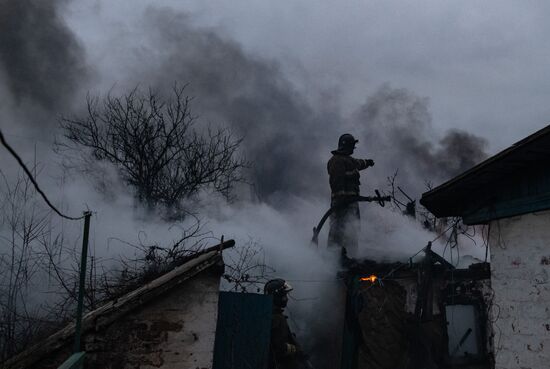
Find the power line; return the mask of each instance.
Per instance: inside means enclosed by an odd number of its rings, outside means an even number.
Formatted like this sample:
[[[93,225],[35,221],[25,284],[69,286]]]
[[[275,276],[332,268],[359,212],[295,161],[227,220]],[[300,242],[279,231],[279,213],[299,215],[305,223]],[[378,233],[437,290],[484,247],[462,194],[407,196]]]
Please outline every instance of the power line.
[[[19,164],[27,175],[34,186],[37,192],[39,193],[50,208],[61,217],[70,220],[79,220],[84,219],[86,215],[78,217],[74,217],[68,216],[62,213],[52,204],[45,194],[41,189],[30,171],[19,156],[11,146],[7,143],[1,130],[0,131],[0,141],[5,148],[9,151]]]
[[[24,140],[32,142],[36,145],[37,142],[47,146],[52,145],[54,142],[50,140],[49,141],[41,138],[39,138],[17,134],[10,133],[4,132],[4,136],[9,137],[15,138],[17,140]]]

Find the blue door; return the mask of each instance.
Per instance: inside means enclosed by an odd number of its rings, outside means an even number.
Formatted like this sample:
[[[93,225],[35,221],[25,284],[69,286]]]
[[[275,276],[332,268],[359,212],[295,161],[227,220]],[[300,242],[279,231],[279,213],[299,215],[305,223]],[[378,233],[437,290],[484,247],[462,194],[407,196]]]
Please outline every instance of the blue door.
[[[268,365],[272,312],[272,296],[249,293],[220,292],[214,354],[213,369],[266,369]]]

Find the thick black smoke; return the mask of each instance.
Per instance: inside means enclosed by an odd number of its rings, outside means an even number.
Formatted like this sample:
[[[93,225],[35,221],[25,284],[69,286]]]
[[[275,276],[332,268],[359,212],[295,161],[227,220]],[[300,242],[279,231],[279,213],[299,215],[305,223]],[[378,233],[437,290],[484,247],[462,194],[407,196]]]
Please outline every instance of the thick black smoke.
[[[149,8],[144,14],[144,21],[132,39],[127,39],[119,45],[131,57],[123,60],[125,73],[117,75],[113,83],[124,86],[151,86],[160,91],[167,91],[176,83],[189,83],[188,93],[196,97],[193,106],[201,121],[229,126],[237,136],[243,136],[242,151],[252,163],[251,181],[259,198],[279,205],[281,198],[328,196],[328,184],[325,164],[341,133],[350,132],[360,137],[357,155],[373,158],[377,165],[364,176],[363,192],[371,192],[373,187],[383,187],[386,178],[399,167],[401,183],[415,193],[423,192],[425,180],[436,184],[466,169],[483,158],[485,141],[465,132],[451,131],[442,138],[432,128],[427,99],[419,97],[408,91],[385,86],[368,98],[366,103],[352,119],[343,118],[334,108],[334,102],[313,106],[287,79],[277,63],[245,52],[239,44],[220,35],[220,31],[191,26],[190,17],[172,9]],[[86,81],[85,53],[58,13],[61,1],[0,0],[2,4],[0,15],[0,65],[10,93],[16,100],[38,105],[56,114],[70,112],[73,95]],[[137,42],[137,38],[143,38],[146,42]]]
[[[243,149],[247,157],[253,164],[253,182],[257,193],[261,199],[279,199],[281,195],[293,194],[302,196],[315,195],[327,187],[327,183],[317,181],[324,172],[325,161],[338,135],[338,119],[323,109],[313,109],[285,78],[276,63],[246,54],[239,44],[225,39],[211,30],[189,27],[187,17],[164,10],[150,10],[149,15],[150,29],[157,51],[143,50],[139,57],[149,61],[152,55],[160,55],[159,59],[152,61],[156,69],[147,71],[157,86],[170,87],[176,81],[189,82],[188,92],[197,98],[192,102],[201,116],[199,119],[227,125],[239,136],[243,137]],[[331,139],[331,145],[327,147],[327,139]]]
[[[395,170],[399,169],[397,182],[410,191],[411,195],[418,196],[427,189],[427,183],[438,184],[468,169],[483,160],[488,155],[484,152],[487,145],[486,140],[466,132],[454,129],[446,132],[442,138],[436,134],[433,126],[427,98],[422,98],[405,89],[396,89],[386,85],[370,96],[355,118],[355,126],[377,162],[373,171],[378,179],[378,184]]]
[[[345,119],[328,104],[324,106],[312,106],[300,95],[275,62],[252,56],[244,51],[240,45],[219,35],[218,31],[190,26],[189,18],[168,10],[150,9],[147,14],[148,22],[147,31],[154,49],[139,49],[138,58],[147,69],[140,75],[150,78],[151,83],[160,88],[170,87],[176,81],[190,82],[189,92],[198,98],[193,102],[204,119],[229,125],[235,133],[244,137],[243,150],[254,165],[252,181],[261,199],[277,202],[282,197],[293,195],[305,197],[327,195],[328,185],[325,165],[341,134],[347,131],[362,136],[356,153],[373,158],[377,163],[375,169],[366,175],[364,192],[372,192],[371,186],[383,187],[387,178],[399,167],[401,184],[417,195],[425,189],[425,180],[436,184],[470,167],[485,157],[485,140],[460,131],[450,131],[442,138],[436,134],[432,125],[427,99],[416,96],[411,92],[384,86],[371,96],[353,119]]]
[[[439,142],[439,147],[434,154],[438,169],[437,174],[444,179],[455,176],[477,164],[488,156],[485,150],[488,143],[485,139],[464,131],[453,129],[448,132]]]
[[[32,105],[36,104],[49,111],[57,111],[66,108],[77,86],[85,80],[86,72],[83,50],[60,16],[58,10],[61,1],[55,0],[0,0],[0,66],[1,74],[10,93],[17,103],[25,102]]]

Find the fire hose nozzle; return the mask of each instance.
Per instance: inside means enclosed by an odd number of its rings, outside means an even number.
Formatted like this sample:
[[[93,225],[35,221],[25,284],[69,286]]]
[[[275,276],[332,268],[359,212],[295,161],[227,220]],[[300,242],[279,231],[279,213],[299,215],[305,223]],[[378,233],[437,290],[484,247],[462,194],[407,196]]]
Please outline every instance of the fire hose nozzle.
[[[350,204],[358,202],[377,202],[380,206],[384,207],[386,201],[391,201],[392,197],[390,196],[382,196],[378,190],[375,191],[376,196],[367,196],[369,197],[361,196],[353,196],[347,201],[337,205],[334,205],[324,214],[319,223],[318,226],[313,228],[313,236],[311,242],[317,245],[318,243],[318,236],[325,222],[332,213],[338,209],[340,209]]]
[[[386,201],[391,201],[391,196],[381,196],[380,192],[376,189],[375,192],[376,196],[375,198],[378,202],[378,204],[382,207],[384,207]]]

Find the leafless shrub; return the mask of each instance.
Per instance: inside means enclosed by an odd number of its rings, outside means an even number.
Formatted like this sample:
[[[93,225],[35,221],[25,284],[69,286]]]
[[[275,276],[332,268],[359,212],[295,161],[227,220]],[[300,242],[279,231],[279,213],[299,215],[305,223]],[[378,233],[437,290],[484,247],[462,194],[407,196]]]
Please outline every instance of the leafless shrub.
[[[0,363],[57,329],[74,317],[79,285],[80,241],[68,242],[62,233],[57,231],[50,212],[41,203],[27,177],[19,177],[14,180],[7,179],[0,171],[0,260]],[[205,244],[213,238],[210,233],[204,231],[199,218],[187,226],[173,225],[170,230],[178,229],[178,236],[170,243],[148,242],[145,232],[139,233],[137,244],[111,237],[110,242],[120,242],[134,249],[135,258],[125,257],[116,261],[102,259],[89,255],[84,296],[84,311],[93,310],[105,302],[118,297],[156,278],[191,259],[201,252]],[[243,281],[250,272],[245,260],[237,259],[234,271],[240,271]],[[49,296],[48,301],[43,301],[43,296]]]
[[[225,273],[222,277],[229,283],[230,289],[239,292],[261,292],[263,286],[269,279],[269,274],[275,271],[266,264],[264,252],[256,242],[250,241],[245,245],[231,250],[225,254]]]
[[[412,199],[398,184],[398,170],[396,170],[393,175],[387,178],[388,188],[384,194],[391,196],[392,200],[391,204],[394,211],[398,211],[405,215],[413,217],[426,229],[434,233],[438,238],[442,238],[445,243],[445,246],[442,257],[448,252],[451,263],[458,265],[460,257],[460,253],[458,237],[461,236],[470,240],[473,244],[477,244],[476,237],[478,230],[475,226],[470,226],[463,224],[462,219],[458,217],[438,218],[424,207],[416,204],[416,199]],[[426,187],[428,191],[433,189],[432,183],[426,180]]]
[[[235,138],[227,128],[196,130],[197,118],[190,113],[191,98],[184,95],[185,88],[175,84],[170,99],[164,99],[151,89],[144,95],[137,87],[122,97],[107,96],[101,100],[96,97],[87,97],[87,115],[80,117],[61,119],[65,140],[57,144],[57,151],[64,153],[66,157],[78,158],[81,164],[91,160],[113,164],[123,181],[132,187],[135,197],[150,208],[160,205],[167,210],[169,218],[181,218],[184,213],[183,201],[208,188],[229,198],[236,183],[244,180],[242,170],[248,163],[237,154],[242,139]],[[89,166],[81,165],[83,169]]]
[[[39,248],[39,240],[50,233],[50,213],[39,205],[35,198],[35,191],[28,177],[19,177],[11,181],[0,171],[0,325],[0,361],[5,360],[26,345],[48,319],[41,313],[38,305],[29,303],[29,296],[32,292],[33,280],[40,271],[43,265],[43,261]]]
[[[387,177],[388,189],[390,190],[384,191],[384,195],[390,196],[392,200],[390,204],[393,210],[398,210],[404,214],[413,218],[416,218],[416,200],[411,198],[399,185],[397,185],[398,170],[396,170],[393,175]]]
[[[180,227],[180,236],[167,245],[162,245],[156,242],[150,243],[145,242],[146,237],[142,231],[137,244],[118,239],[111,238],[111,241],[117,241],[135,250],[135,258],[124,257],[117,261],[117,266],[113,270],[100,266],[101,271],[94,274],[94,289],[96,296],[96,304],[100,301],[106,301],[120,296],[154,279],[191,259],[204,248],[207,240],[211,239],[210,233],[204,231],[199,219],[195,217],[195,222],[186,227]]]
[[[80,249],[81,239],[67,240],[52,214],[36,195],[34,188],[27,177],[6,178],[0,171],[0,363],[24,349],[41,337],[45,337],[74,317],[79,285]],[[139,233],[137,244],[111,237],[110,242],[121,242],[135,250],[135,257],[116,260],[96,258],[91,250],[88,261],[84,299],[85,311],[93,310],[103,303],[141,286],[194,257],[212,237],[210,233],[204,231],[199,218],[187,226],[173,225],[173,229],[179,227],[178,237],[168,243],[148,242],[145,233]],[[228,263],[228,272],[225,277],[231,280],[236,290],[245,291],[253,285],[265,281],[264,275],[268,267],[256,261],[260,251],[249,246],[232,255]]]

